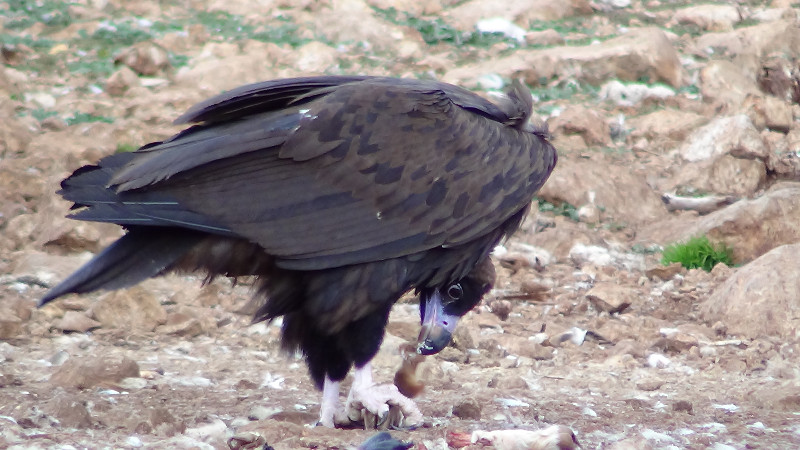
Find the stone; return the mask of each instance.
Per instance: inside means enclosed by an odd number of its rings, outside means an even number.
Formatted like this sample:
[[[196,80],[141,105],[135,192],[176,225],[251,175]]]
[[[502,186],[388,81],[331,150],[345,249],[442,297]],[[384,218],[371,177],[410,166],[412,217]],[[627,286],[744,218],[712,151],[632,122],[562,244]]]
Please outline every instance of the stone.
[[[314,41],[301,46],[295,50],[296,61],[294,65],[299,71],[310,73],[323,73],[331,67],[337,64],[338,56],[338,51],[334,48],[318,41]]]
[[[767,179],[767,166],[765,162],[759,159],[740,158],[729,154],[725,154],[710,160],[685,164],[672,180],[670,190],[677,191],[694,192],[704,194],[717,194],[724,198],[728,196],[733,198],[744,197],[752,197],[757,191],[763,187]],[[733,201],[726,201],[727,204]]]
[[[141,86],[141,82],[137,74],[128,66],[123,66],[111,75],[106,81],[106,92],[113,96],[120,96],[133,87]]]
[[[612,282],[597,282],[585,295],[587,299],[598,312],[606,312],[610,314],[621,314],[632,305],[637,296],[636,292],[629,288]]]
[[[800,327],[800,300],[797,295],[800,290],[800,244],[793,243],[775,248],[740,268],[714,291],[700,306],[701,317],[708,323],[719,321],[726,323],[728,335],[744,337],[753,339],[761,337],[793,338]],[[788,222],[795,222],[789,218],[783,218]]]
[[[153,331],[158,325],[165,324],[167,317],[166,312],[153,293],[139,285],[127,289],[110,292],[102,295],[99,300],[92,305],[91,316],[102,324],[104,328],[118,328],[132,330]]]
[[[63,317],[54,323],[54,326],[58,329],[68,332],[80,332],[82,333],[100,327],[101,323],[94,320],[86,316],[84,313],[70,310],[65,313]]]
[[[524,28],[530,28],[534,21],[548,21],[557,20],[583,12],[591,13],[590,3],[585,0],[520,0],[512,2],[487,2],[483,1],[461,2],[456,6],[446,10],[443,17],[447,23],[458,29],[465,30],[471,30],[479,20],[494,17],[499,17],[514,22]]]
[[[0,306],[0,340],[8,340],[17,337],[22,331],[23,321],[10,309],[4,306]]]
[[[571,73],[578,80],[594,85],[598,85],[615,78],[623,81],[652,83],[663,82],[675,88],[682,86],[686,77],[677,52],[663,31],[654,27],[632,29],[627,33],[595,45],[585,46],[563,46],[537,50],[519,50],[510,56],[472,64],[466,64],[445,73],[441,80],[466,86],[474,86],[481,77],[488,73],[496,73],[509,78],[521,78],[530,86],[540,85],[564,73]]]
[[[648,139],[667,139],[677,142],[684,140],[692,131],[708,122],[708,118],[698,113],[671,108],[666,108],[657,110],[651,113],[630,118],[627,123],[633,129],[631,133],[631,137],[644,137]]]
[[[564,43],[564,37],[559,33],[551,28],[546,30],[536,31],[530,31],[526,33],[525,38],[526,43],[531,46],[543,46],[560,45]]]
[[[92,419],[84,401],[75,395],[59,392],[51,403],[44,408],[51,416],[58,420],[61,427],[66,428],[84,429],[92,427]]]
[[[759,58],[771,54],[797,54],[800,49],[800,30],[794,20],[781,20],[779,21],[759,24],[747,27],[741,27],[731,31],[705,33],[696,39],[695,44],[699,49],[714,48],[713,54],[717,57],[724,56],[728,59],[738,55],[747,55],[751,57]]]
[[[631,226],[648,223],[659,220],[668,214],[665,207],[658,194],[653,191],[643,176],[635,173],[628,167],[620,165],[599,164],[591,160],[581,159],[560,158],[559,162],[546,184],[538,193],[539,197],[555,204],[568,203],[576,207],[581,207],[587,204],[593,204],[601,210],[601,219],[605,221],[611,220]]]
[[[764,100],[763,108],[765,124],[768,129],[784,133],[788,133],[793,126],[794,122],[791,105],[785,101],[768,95]]]
[[[685,25],[692,25],[704,31],[727,31],[732,30],[734,25],[741,21],[741,15],[737,7],[733,5],[716,5],[708,4],[704,5],[691,6],[674,11],[672,22]]]
[[[717,118],[692,133],[681,146],[678,151],[686,161],[694,162],[712,159],[720,155],[729,154],[742,158],[766,160],[768,150],[760,134],[746,114],[737,115]]]
[[[675,96],[675,91],[665,86],[650,86],[640,83],[632,83],[624,84],[617,80],[611,80],[602,86],[599,95],[601,99],[612,101],[616,104],[622,106],[635,106],[646,100],[651,99],[657,101],[666,99]]]
[[[647,379],[637,380],[635,384],[637,389],[644,391],[655,391],[659,389],[663,386],[664,382],[663,380],[655,378],[649,378]]]
[[[663,281],[667,281],[671,279],[676,275],[684,271],[683,266],[679,262],[675,262],[670,264],[666,266],[662,265],[653,266],[645,271],[646,276],[651,279],[657,278]]]
[[[130,47],[121,51],[114,59],[115,63],[122,64],[129,67],[138,74],[148,76],[152,76],[157,74],[170,67],[170,62],[168,52],[161,46],[151,41],[147,41],[137,43]]]
[[[453,415],[465,420],[480,420],[481,416],[481,405],[475,398],[467,398],[453,405]]]
[[[587,146],[605,146],[610,145],[611,141],[609,124],[597,111],[578,105],[566,107],[559,116],[551,120],[549,124],[550,131],[555,135],[560,134],[577,134],[581,136]]]
[[[713,60],[700,70],[700,90],[705,101],[723,105],[730,112],[737,112],[744,101],[749,95],[758,95],[758,89],[754,74],[749,72],[741,65],[728,60]]]
[[[140,373],[138,364],[134,361],[118,355],[73,356],[57,369],[50,378],[50,383],[67,388],[86,389],[109,383],[117,383],[125,378],[134,377],[139,377]]]

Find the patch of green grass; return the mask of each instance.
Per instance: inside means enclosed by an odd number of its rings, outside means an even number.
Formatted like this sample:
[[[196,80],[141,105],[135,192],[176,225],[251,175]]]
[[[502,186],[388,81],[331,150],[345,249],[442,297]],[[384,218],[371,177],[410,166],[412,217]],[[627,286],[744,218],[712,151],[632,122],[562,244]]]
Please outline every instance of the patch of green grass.
[[[72,23],[72,19],[69,13],[69,7],[73,2],[61,0],[5,0],[8,6],[6,12],[8,15],[4,27],[10,30],[18,30],[25,29],[39,22],[51,27],[65,27]]]
[[[579,221],[577,210],[574,206],[566,202],[555,204],[536,197],[534,198],[538,203],[539,212],[549,212],[558,215],[564,216],[576,222]]]
[[[447,24],[440,18],[421,18],[397,11],[395,7],[385,8],[372,7],[377,14],[384,19],[392,23],[413,28],[420,32],[423,39],[427,44],[432,45],[443,43],[460,46],[464,45],[487,48],[499,42],[505,42],[513,46],[518,45],[514,39],[508,38],[501,33],[484,33],[476,31],[467,31],[459,30]]]
[[[544,102],[554,100],[564,100],[571,99],[578,94],[582,94],[596,96],[600,89],[588,84],[584,84],[571,80],[554,85],[545,85],[532,89],[531,92],[534,97],[535,103]],[[547,80],[540,80],[546,82]]]
[[[298,27],[287,18],[280,17],[274,18],[275,22],[258,26],[246,23],[242,17],[222,11],[199,11],[191,21],[201,24],[209,30],[214,37],[235,41],[239,40],[250,39],[281,44],[286,44],[295,47],[308,43],[310,39],[304,39],[299,36]]]
[[[116,147],[116,153],[131,152],[136,151],[139,147],[133,144],[127,143],[118,143]]]
[[[31,116],[35,118],[38,121],[42,121],[50,117],[56,116],[58,113],[55,111],[49,110],[42,108],[38,108],[30,111]]]
[[[661,252],[662,248],[658,245],[653,245],[647,246],[640,244],[634,244],[631,248],[631,252],[639,254],[648,255],[655,254]]]
[[[706,271],[711,271],[716,264],[723,263],[729,266],[733,266],[732,253],[732,249],[721,243],[716,245],[712,244],[706,236],[694,237],[685,242],[680,242],[668,245],[664,250],[662,256],[662,264],[667,265],[678,262],[684,267],[688,269],[701,268]]]
[[[105,116],[100,116],[89,113],[83,113],[79,112],[68,118],[66,120],[67,125],[73,125],[83,123],[98,122],[109,123],[113,123],[113,119]]]

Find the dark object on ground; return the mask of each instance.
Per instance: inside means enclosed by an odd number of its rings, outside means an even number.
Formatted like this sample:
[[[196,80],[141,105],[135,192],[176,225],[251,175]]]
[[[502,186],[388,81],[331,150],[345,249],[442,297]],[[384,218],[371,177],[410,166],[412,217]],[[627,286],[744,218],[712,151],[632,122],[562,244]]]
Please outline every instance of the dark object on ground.
[[[370,438],[357,448],[360,450],[406,450],[414,446],[413,442],[409,442],[401,441],[392,437],[388,432],[380,432]]]
[[[244,86],[196,105],[175,122],[196,124],[163,142],[148,144],[135,152],[116,154],[79,169],[62,182],[61,196],[75,203],[72,218],[120,224],[128,233],[44,296],[42,304],[66,294],[125,287],[170,271],[205,271],[209,277],[256,275],[259,281],[255,322],[283,316],[282,346],[289,351],[302,350],[317,387],[324,387],[321,423],[331,426],[376,416],[384,421],[391,405],[399,408],[411,426],[421,422],[421,414],[410,400],[395,392],[373,389],[369,362],[379,349],[391,306],[411,288],[419,293],[423,325],[417,352],[435,354],[447,345],[458,318],[473,308],[494,283],[494,270],[488,255],[497,243],[517,229],[536,191],[542,186],[556,163],[556,151],[547,141],[547,132],[528,123],[532,107],[531,93],[516,82],[504,101],[496,105],[466,90],[441,82],[373,77],[331,77],[325,76],[272,81]],[[338,405],[338,384],[354,364],[357,370],[350,403],[346,409]]]

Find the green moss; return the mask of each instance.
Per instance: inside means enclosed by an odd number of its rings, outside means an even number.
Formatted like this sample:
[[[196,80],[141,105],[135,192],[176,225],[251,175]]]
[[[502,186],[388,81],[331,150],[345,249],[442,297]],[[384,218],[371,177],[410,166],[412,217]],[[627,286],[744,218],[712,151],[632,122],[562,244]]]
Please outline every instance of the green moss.
[[[94,114],[77,112],[73,116],[66,119],[67,125],[71,125],[83,123],[94,122],[113,123],[113,119],[108,117],[95,115]]]
[[[415,17],[407,13],[401,13],[393,7],[385,9],[373,7],[374,11],[382,18],[392,23],[413,28],[420,32],[423,39],[427,44],[432,45],[443,43],[461,46],[463,45],[486,48],[500,42],[505,42],[512,46],[517,46],[517,41],[506,37],[501,33],[484,33],[476,31],[465,31],[457,29],[447,24],[440,18],[427,18]]]
[[[139,147],[133,144],[127,143],[118,143],[116,149],[116,153],[131,152],[136,151]]]
[[[557,215],[561,215],[569,218],[574,221],[578,222],[579,220],[577,209],[572,205],[566,202],[563,202],[558,204],[554,204],[539,198],[535,196],[534,200],[538,201],[538,207],[540,212],[549,212]]]
[[[664,250],[662,256],[662,264],[667,265],[677,262],[688,269],[700,268],[709,272],[717,263],[723,263],[729,266],[733,266],[732,255],[732,249],[721,243],[716,245],[712,244],[706,236],[694,237],[685,242],[680,242],[668,245]]]

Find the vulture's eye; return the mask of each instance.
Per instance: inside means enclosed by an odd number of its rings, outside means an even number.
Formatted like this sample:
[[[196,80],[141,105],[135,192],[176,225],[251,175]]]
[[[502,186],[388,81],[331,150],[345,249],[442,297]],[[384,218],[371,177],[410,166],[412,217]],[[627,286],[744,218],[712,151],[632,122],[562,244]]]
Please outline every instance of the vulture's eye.
[[[449,286],[447,290],[447,294],[451,301],[455,301],[460,300],[463,294],[463,289],[459,283],[456,283]]]

